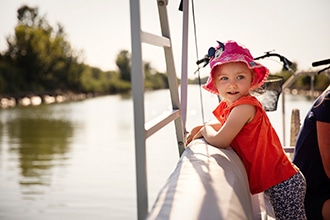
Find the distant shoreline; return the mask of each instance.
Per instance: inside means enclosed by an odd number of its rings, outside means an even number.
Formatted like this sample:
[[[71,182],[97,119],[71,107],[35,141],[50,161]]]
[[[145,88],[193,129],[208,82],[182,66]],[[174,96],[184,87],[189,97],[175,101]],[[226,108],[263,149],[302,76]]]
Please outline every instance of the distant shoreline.
[[[11,96],[0,96],[0,108],[9,108],[19,106],[35,106],[43,104],[47,104],[58,103],[73,101],[79,101],[95,97],[100,95],[89,93],[76,93],[68,92],[70,93],[36,94],[21,95]],[[312,92],[311,90],[293,89],[286,89],[282,92],[286,94],[305,96],[314,99],[320,95],[323,91],[316,91]]]
[[[309,97],[314,99],[318,97],[323,91],[314,90],[314,91],[309,90],[295,89],[286,89],[283,91],[285,94],[298,95]]]
[[[28,94],[24,95],[8,96],[0,96],[0,108],[9,108],[19,106],[37,106],[42,104],[63,103],[61,102],[78,101],[83,100],[89,98],[95,97],[97,95],[90,93],[74,93],[70,92],[68,93],[57,93],[49,94],[51,93],[45,94]]]

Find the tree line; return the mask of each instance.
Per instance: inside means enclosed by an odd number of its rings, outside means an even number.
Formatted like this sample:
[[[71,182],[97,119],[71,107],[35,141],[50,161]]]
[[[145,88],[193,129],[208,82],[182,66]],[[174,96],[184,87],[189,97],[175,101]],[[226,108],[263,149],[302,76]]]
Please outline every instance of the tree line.
[[[0,95],[18,95],[50,93],[64,93],[68,92],[79,93],[89,93],[108,94],[129,92],[131,88],[131,79],[130,54],[126,49],[119,52],[116,59],[117,71],[104,71],[99,68],[85,64],[82,59],[83,52],[74,49],[68,41],[64,28],[60,23],[55,28],[49,24],[45,16],[40,16],[37,7],[31,7],[24,5],[17,10],[17,16],[18,22],[13,35],[6,37],[8,48],[7,50],[0,52]],[[149,63],[144,63],[145,77],[145,85],[146,89],[157,89],[168,88],[167,76],[153,69]]]
[[[45,16],[39,15],[37,7],[31,7],[24,5],[17,10],[17,16],[18,22],[13,34],[6,38],[8,50],[0,52],[0,96],[21,96],[29,94],[40,94],[65,93],[69,92],[78,93],[110,94],[119,93],[128,93],[131,89],[131,63],[130,54],[126,49],[119,52],[115,62],[119,70],[104,71],[99,68],[85,64],[82,59],[83,51],[75,50],[67,40],[66,34],[62,25],[58,24],[54,27],[49,24]],[[168,88],[168,84],[167,75],[159,72],[153,68],[150,63],[144,62],[145,82],[145,87],[150,90]],[[311,74],[306,74],[299,77],[290,88],[302,89],[307,90],[311,88]],[[317,75],[314,79],[315,90],[323,90],[329,83],[329,78],[324,74]],[[291,76],[291,72],[283,70],[276,74],[284,77],[285,80]],[[189,84],[206,82],[206,78],[202,79],[189,80]],[[296,63],[291,68],[296,69]]]

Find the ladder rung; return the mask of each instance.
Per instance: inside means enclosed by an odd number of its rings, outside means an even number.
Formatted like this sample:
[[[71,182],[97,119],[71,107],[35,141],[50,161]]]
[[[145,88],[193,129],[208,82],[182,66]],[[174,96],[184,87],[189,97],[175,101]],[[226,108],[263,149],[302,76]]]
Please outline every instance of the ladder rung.
[[[178,109],[167,113],[165,113],[148,122],[145,123],[146,131],[146,138],[150,137],[153,134],[162,128],[166,125],[173,121],[177,118],[180,117],[180,112]]]
[[[171,45],[169,38],[164,37],[160,36],[145,32],[141,31],[141,38],[142,42],[143,42],[154,45],[155,46],[166,47],[170,47]]]

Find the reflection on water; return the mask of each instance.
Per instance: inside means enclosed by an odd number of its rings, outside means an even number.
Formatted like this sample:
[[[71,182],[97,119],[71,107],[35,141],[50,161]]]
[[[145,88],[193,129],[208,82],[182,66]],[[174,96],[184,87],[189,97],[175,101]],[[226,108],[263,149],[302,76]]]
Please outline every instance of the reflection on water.
[[[50,106],[43,105],[38,107],[19,108],[6,110],[5,115],[2,115],[0,137],[7,139],[8,152],[12,157],[12,159],[16,158],[20,172],[19,184],[21,185],[21,191],[25,199],[32,198],[34,194],[43,194],[43,185],[47,186],[51,185],[52,177],[52,168],[56,166],[60,166],[65,163],[66,158],[66,154],[70,149],[70,144],[74,131],[74,127],[70,121],[63,119],[54,117],[56,113],[53,112],[54,109]]]
[[[10,146],[10,152],[15,152],[19,157],[22,179],[19,183],[26,186],[33,185],[49,185],[51,180],[51,169],[54,165],[52,161],[61,162],[65,160],[65,154],[69,149],[69,142],[73,132],[73,128],[69,121],[43,118],[30,118],[22,119],[18,118],[8,122],[8,136],[10,140],[9,144]],[[61,164],[56,164],[57,166]]]
[[[75,219],[85,220],[93,218],[102,219],[134,219],[136,215],[134,160],[134,153],[132,99],[116,95],[95,98],[77,102],[35,106],[0,109],[0,219],[12,220]]]

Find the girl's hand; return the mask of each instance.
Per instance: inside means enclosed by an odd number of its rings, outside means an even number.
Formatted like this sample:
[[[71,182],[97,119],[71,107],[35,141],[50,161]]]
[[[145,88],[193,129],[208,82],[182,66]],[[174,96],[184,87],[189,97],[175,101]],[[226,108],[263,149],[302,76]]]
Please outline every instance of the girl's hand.
[[[195,136],[198,134],[198,136],[201,135],[200,132],[201,128],[203,128],[203,125],[199,125],[201,126],[195,126],[197,127],[193,128],[189,134],[186,139],[186,146],[193,140],[199,137]]]
[[[204,125],[200,125],[193,128],[189,134],[186,139],[186,147],[192,140],[204,137],[202,131],[205,126],[209,126],[213,128],[213,129],[217,131],[221,128],[221,124],[218,122],[214,123],[212,123]]]
[[[203,136],[203,129],[206,127],[204,126],[202,127],[201,127],[197,133],[196,133],[192,139],[194,140],[200,138],[204,137]]]

